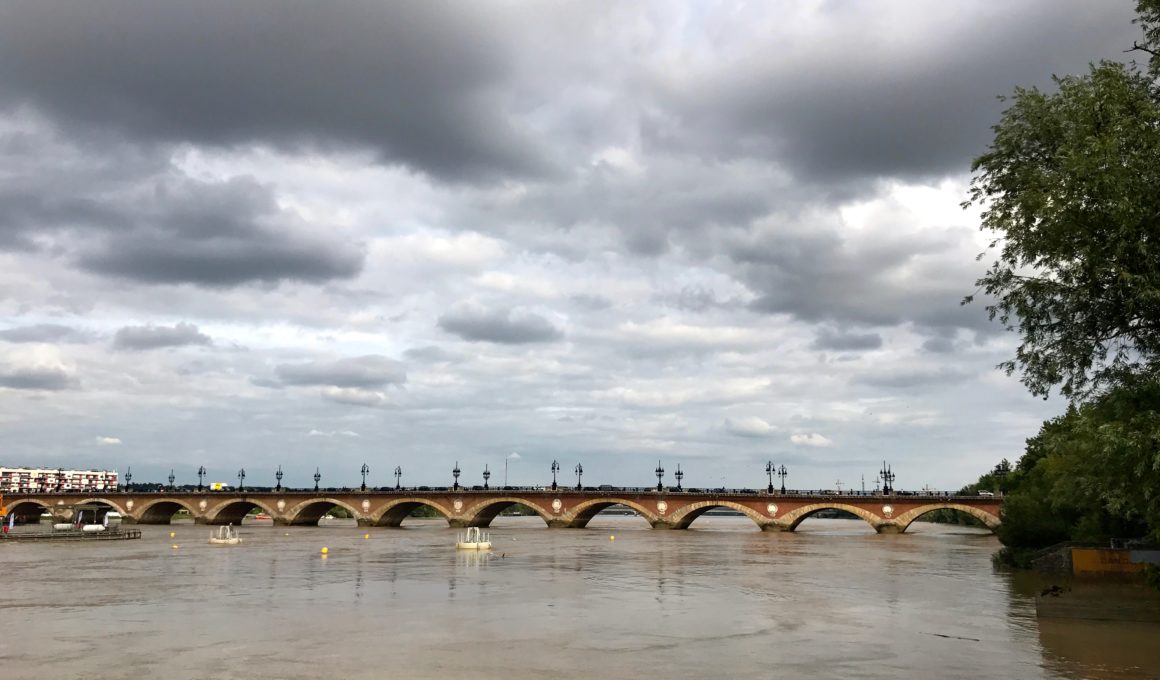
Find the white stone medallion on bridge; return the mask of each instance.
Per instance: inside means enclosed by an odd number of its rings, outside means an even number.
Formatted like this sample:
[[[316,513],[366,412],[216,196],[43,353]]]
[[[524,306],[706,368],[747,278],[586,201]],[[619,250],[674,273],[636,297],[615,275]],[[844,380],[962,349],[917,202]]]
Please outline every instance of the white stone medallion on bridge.
[[[280,513],[284,511],[286,504],[285,499],[279,499],[276,503],[277,508]]]
[[[134,499],[130,499],[126,501],[126,506],[127,510],[131,511],[133,509],[134,505]],[[57,504],[61,504],[64,502],[60,502]]]
[[[893,511],[892,505],[884,505],[882,508],[883,515],[888,518],[892,517]]]
[[[776,515],[778,510],[778,506],[774,503],[769,503],[767,506],[767,512],[771,517]]]
[[[656,507],[659,514],[664,515],[667,510],[667,502],[663,500],[657,501]]]
[[[369,512],[371,504],[369,499],[363,499],[361,503],[361,507],[364,513]]]
[[[463,504],[462,500],[457,498],[453,502],[453,507],[455,512],[462,512]]]
[[[205,511],[208,505],[207,501],[205,499],[201,499],[198,503],[198,507],[200,511]]]
[[[558,498],[554,498],[551,505],[553,512],[559,514],[563,506],[562,501]]]

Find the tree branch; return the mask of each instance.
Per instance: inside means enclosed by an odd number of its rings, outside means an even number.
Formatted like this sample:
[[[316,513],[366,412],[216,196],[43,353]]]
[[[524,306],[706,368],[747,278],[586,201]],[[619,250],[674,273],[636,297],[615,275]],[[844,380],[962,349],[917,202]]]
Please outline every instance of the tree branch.
[[[1139,44],[1137,41],[1133,41],[1133,47],[1123,52],[1127,53],[1137,51],[1142,51],[1151,55],[1155,57],[1160,56],[1160,52]]]

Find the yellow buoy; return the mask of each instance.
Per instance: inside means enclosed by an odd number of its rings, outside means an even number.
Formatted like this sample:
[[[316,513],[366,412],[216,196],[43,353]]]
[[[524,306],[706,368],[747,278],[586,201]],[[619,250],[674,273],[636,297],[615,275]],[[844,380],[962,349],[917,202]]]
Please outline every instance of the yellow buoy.
[[[610,541],[614,541],[615,540],[615,536],[614,535],[610,535]]]
[[[172,547],[172,549],[177,549],[180,547],[176,544],[173,544]]]
[[[369,533],[365,534],[364,535],[364,540],[367,539],[369,539]]]
[[[169,536],[170,538],[174,538],[175,536],[175,532],[170,531]]]
[[[320,551],[321,555],[327,555],[329,551],[327,547],[322,547]]]

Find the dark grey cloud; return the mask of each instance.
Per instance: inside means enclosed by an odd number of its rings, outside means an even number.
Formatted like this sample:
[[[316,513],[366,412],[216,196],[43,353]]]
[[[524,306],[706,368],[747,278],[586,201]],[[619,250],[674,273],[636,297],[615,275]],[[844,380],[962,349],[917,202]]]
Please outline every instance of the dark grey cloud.
[[[437,346],[431,345],[426,346],[410,348],[404,351],[404,356],[408,359],[419,362],[426,363],[449,363],[463,360],[461,356]]]
[[[319,283],[356,276],[362,269],[365,254],[362,245],[335,231],[328,234],[280,204],[273,188],[246,176],[217,181],[189,176],[155,153],[138,152],[129,147],[92,145],[61,139],[40,128],[24,133],[37,141],[43,149],[38,153],[18,145],[0,146],[0,163],[22,169],[19,175],[0,189],[0,249],[36,250],[102,276],[153,284],[193,284],[206,287],[230,287],[243,284],[294,281]]]
[[[955,348],[955,343],[953,338],[943,337],[931,337],[923,342],[922,347],[926,352],[944,354],[953,352]]]
[[[57,324],[36,324],[27,326],[14,327],[0,331],[0,340],[15,343],[83,343],[91,341],[92,337],[91,333],[68,326]]]
[[[860,351],[877,349],[881,347],[883,343],[881,335],[877,333],[861,333],[838,331],[828,328],[823,328],[816,337],[812,346],[816,349],[844,351]]]
[[[995,97],[1010,94],[1016,85],[1050,85],[1049,74],[1083,71],[1092,60],[1120,57],[1140,34],[1131,24],[1133,2],[1099,3],[1070,0],[1058,2],[1014,2],[984,13],[966,5],[945,5],[930,12],[884,12],[880,6],[837,2],[822,7],[815,20],[821,28],[806,42],[795,36],[764,36],[741,49],[730,43],[731,53],[699,71],[656,74],[654,82],[661,111],[643,125],[644,139],[652,147],[687,149],[710,158],[764,157],[779,163],[801,180],[835,185],[879,177],[924,178],[967,172],[970,158],[981,153],[990,139],[990,129],[1003,105]],[[874,30],[886,18],[903,23],[886,31]]]
[[[597,294],[574,294],[570,299],[579,306],[584,309],[591,311],[601,311],[609,309],[614,305],[613,301],[605,296]]]
[[[212,344],[212,339],[199,331],[197,325],[182,322],[171,327],[165,326],[130,326],[119,329],[114,336],[113,345],[114,349],[139,351],[184,346],[206,346]]]
[[[489,309],[473,304],[462,304],[438,318],[438,327],[469,341],[481,341],[505,344],[518,344],[548,342],[563,338],[563,332],[544,317],[526,310],[501,308]]]
[[[516,29],[503,9],[481,5],[453,6],[437,2],[393,5],[361,0],[336,8],[302,0],[265,8],[221,0],[209,0],[193,5],[106,0],[79,4],[51,1],[8,4],[0,8],[0,106],[30,105],[65,125],[166,142],[232,146],[265,143],[293,149],[371,149],[386,163],[403,164],[437,176],[452,178],[539,173],[547,166],[530,133],[515,124],[503,87],[510,77],[513,44],[503,31]]]
[[[989,322],[981,305],[961,306],[960,298],[972,289],[979,272],[968,255],[973,232],[966,228],[951,232],[887,235],[856,241],[823,227],[809,233],[788,229],[782,234],[747,234],[729,241],[726,248],[737,276],[758,296],[748,305],[753,311],[771,314],[787,314],[804,321],[879,326],[893,326],[909,322],[934,329],[965,328],[987,333],[1002,332]]]
[[[969,378],[970,374],[960,369],[951,367],[934,367],[930,368],[901,368],[893,370],[861,374],[855,379],[856,383],[876,388],[899,389],[912,389],[926,386],[949,385],[957,384]]]
[[[282,384],[300,386],[330,386],[340,388],[367,389],[379,388],[392,384],[398,385],[406,382],[406,374],[405,367],[402,363],[380,355],[367,355],[330,361],[322,360],[303,363],[281,364],[276,366],[275,372]]]
[[[38,390],[57,391],[67,389],[75,385],[75,380],[63,367],[53,366],[12,366],[0,365],[0,387],[22,390]]]

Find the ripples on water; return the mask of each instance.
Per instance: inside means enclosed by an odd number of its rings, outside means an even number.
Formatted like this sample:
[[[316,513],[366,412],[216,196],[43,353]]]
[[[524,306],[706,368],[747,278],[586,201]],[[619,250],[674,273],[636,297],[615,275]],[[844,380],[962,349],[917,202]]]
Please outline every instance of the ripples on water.
[[[538,518],[499,518],[491,529],[495,552],[489,556],[454,552],[455,533],[439,521],[410,520],[402,530],[362,529],[351,526],[296,527],[244,526],[242,547],[209,546],[207,526],[146,526],[141,541],[76,544],[9,544],[1,546],[0,663],[4,678],[335,678],[756,677],[801,678],[1160,678],[1160,626],[1036,619],[1032,585],[1022,588],[989,564],[997,543],[992,536],[963,528],[918,523],[904,536],[879,536],[858,520],[808,520],[793,534],[760,533],[746,518],[704,517],[690,531],[652,531],[640,518],[599,516],[584,530],[547,530]]]

